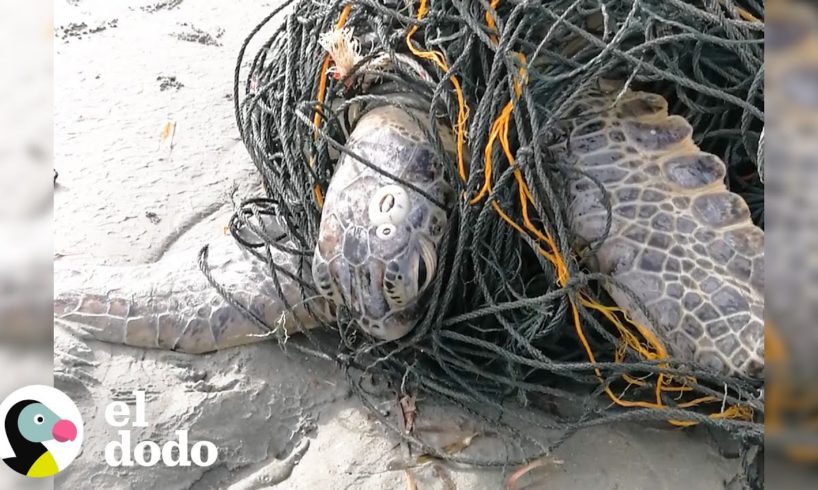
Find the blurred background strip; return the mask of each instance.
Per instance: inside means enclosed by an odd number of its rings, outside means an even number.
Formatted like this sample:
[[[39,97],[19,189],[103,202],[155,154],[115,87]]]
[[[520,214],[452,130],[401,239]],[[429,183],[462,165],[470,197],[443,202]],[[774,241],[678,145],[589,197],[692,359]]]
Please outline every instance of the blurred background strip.
[[[818,6],[813,2],[780,1],[768,1],[766,11],[766,129],[764,150],[766,195],[767,296],[766,301],[766,437],[765,464],[768,489],[814,488],[818,479],[818,302],[818,167]]]
[[[52,2],[48,0],[32,0],[26,1],[0,0],[0,400],[21,386],[32,384],[53,384],[52,322],[51,305],[53,270],[52,199],[55,182],[52,157],[52,78],[53,56]],[[26,479],[0,464],[0,489],[44,489],[53,487],[52,479],[40,480]]]

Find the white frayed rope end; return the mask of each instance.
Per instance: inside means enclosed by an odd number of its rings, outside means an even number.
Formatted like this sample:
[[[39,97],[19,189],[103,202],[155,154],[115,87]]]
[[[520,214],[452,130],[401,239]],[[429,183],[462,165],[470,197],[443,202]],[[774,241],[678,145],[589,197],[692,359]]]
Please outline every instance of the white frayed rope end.
[[[328,72],[334,75],[337,80],[346,77],[355,65],[361,61],[360,45],[359,41],[353,38],[351,29],[343,28],[339,29],[337,28],[321,35],[318,42],[327,52],[334,62],[334,66],[329,68]]]

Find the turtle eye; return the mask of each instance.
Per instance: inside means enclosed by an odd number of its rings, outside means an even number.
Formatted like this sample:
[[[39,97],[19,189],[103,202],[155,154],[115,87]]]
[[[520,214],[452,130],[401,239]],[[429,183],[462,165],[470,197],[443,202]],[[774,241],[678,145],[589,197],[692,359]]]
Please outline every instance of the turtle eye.
[[[420,239],[420,252],[417,259],[416,275],[418,289],[416,291],[420,292],[426,289],[432,281],[436,272],[437,258],[434,245],[428,239]]]
[[[427,276],[428,272],[425,261],[422,256],[418,259],[417,274],[417,282],[419,286],[419,291],[425,288],[427,280]]]
[[[43,424],[45,420],[44,416],[40,414],[36,414],[34,417],[34,423],[38,425],[42,425]]]
[[[436,264],[435,257],[427,253],[423,253],[418,257],[416,273],[418,291],[419,293],[425,290],[429,285],[434,277]]]

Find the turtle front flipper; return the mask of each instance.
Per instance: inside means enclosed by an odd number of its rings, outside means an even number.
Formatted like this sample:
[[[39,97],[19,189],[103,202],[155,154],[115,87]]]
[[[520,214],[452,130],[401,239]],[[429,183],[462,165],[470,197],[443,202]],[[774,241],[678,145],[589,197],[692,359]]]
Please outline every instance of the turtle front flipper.
[[[308,258],[271,248],[273,261],[280,270],[274,278],[268,264],[242,249],[232,236],[224,236],[208,246],[206,256],[211,276],[246,312],[230,304],[211,284],[200,268],[200,248],[168,256],[156,263],[129,267],[97,267],[90,270],[76,271],[55,269],[54,322],[82,336],[89,336],[102,341],[139,347],[165,349],[194,354],[204,353],[272,338],[277,333],[284,335],[318,326],[321,319],[330,318],[325,300],[307,290],[308,300],[302,294],[302,285],[295,279],[300,277],[308,285],[312,282]],[[287,241],[280,244],[293,250],[293,244]]]
[[[626,92],[614,106],[612,96],[595,95],[582,99],[577,106],[578,120],[569,140],[569,152],[584,175],[571,182],[572,228],[582,244],[598,243],[605,233],[608,214],[601,184],[610,199],[611,228],[595,255],[597,271],[611,275],[616,281],[605,286],[613,299],[641,324],[653,329],[674,356],[706,365],[723,374],[760,375],[764,365],[763,306],[764,232],[752,223],[749,208],[739,195],[729,192],[724,185],[725,165],[718,157],[701,151],[693,141],[691,125],[682,117],[669,115],[666,100],[659,95],[640,92]],[[654,318],[652,323],[643,312]]]

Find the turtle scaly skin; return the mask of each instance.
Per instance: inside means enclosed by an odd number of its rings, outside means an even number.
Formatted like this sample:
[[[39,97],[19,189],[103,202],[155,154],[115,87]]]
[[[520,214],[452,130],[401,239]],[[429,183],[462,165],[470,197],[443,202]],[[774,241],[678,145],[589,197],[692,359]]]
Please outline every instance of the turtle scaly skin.
[[[54,315],[55,322],[77,333],[104,341],[139,347],[165,349],[198,354],[269,339],[272,332],[247,318],[244,313],[227,302],[211,285],[200,269],[198,248],[165,258],[157,263],[127,267],[96,267],[88,273],[76,271],[71,277],[61,273],[55,283]],[[301,285],[285,274],[277,274],[283,297],[279,294],[268,264],[242,249],[232,236],[225,236],[209,244],[207,263],[215,280],[259,319],[282,334],[289,334],[302,329],[316,327],[321,321],[331,319],[328,307],[322,298],[311,300],[309,306],[315,316],[310,313],[302,298]],[[272,261],[284,271],[309,282],[309,264],[304,258],[271,247]],[[275,222],[265,216],[265,228],[275,234]],[[282,247],[296,248],[288,239],[281,243]]]
[[[764,291],[764,231],[752,224],[749,207],[741,197],[725,189],[725,165],[718,157],[701,151],[692,140],[692,126],[682,117],[668,115],[667,102],[659,95],[641,92],[626,92],[614,106],[614,97],[599,93],[580,99],[574,112],[579,121],[572,131],[568,145],[568,155],[576,158],[576,167],[599,181],[609,196],[612,212],[611,232],[595,253],[595,269],[616,279],[605,286],[610,295],[634,320],[652,329],[676,358],[700,363],[724,375],[742,374],[759,377],[764,365],[763,295]],[[583,245],[602,239],[608,217],[602,190],[584,175],[572,182],[570,211],[573,230]],[[638,302],[642,302],[651,318],[645,316]]]

